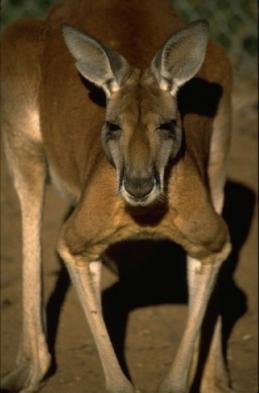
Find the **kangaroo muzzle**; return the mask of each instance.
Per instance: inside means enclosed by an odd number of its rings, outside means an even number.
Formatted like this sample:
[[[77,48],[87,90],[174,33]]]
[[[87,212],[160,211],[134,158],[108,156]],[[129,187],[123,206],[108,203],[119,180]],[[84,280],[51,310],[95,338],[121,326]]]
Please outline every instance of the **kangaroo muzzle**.
[[[157,200],[161,194],[161,190],[159,178],[154,171],[150,175],[150,172],[145,175],[139,176],[133,176],[127,172],[123,176],[121,184],[120,191],[123,197],[127,203],[133,206],[147,206],[151,204]]]
[[[137,200],[138,199],[143,199],[147,197],[152,191],[154,187],[156,182],[154,177],[153,176],[141,178],[133,178],[125,176],[124,182],[124,186],[127,193],[131,196]]]

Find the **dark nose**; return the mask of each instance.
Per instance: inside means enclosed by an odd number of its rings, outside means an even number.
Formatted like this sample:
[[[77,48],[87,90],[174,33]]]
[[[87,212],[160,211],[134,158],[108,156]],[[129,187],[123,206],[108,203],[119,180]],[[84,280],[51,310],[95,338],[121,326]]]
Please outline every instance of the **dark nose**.
[[[137,199],[141,199],[148,195],[152,190],[154,186],[154,178],[152,175],[151,177],[137,178],[135,178],[125,177],[124,182],[124,186],[127,192],[133,196]]]

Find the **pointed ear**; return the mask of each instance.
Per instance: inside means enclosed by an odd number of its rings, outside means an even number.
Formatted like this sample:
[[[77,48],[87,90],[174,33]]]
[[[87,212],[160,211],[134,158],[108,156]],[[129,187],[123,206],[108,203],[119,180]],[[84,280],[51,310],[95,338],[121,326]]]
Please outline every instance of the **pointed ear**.
[[[151,69],[157,80],[162,90],[168,90],[173,95],[175,95],[179,87],[192,78],[199,70],[204,60],[205,56],[208,38],[208,23],[203,20],[199,20],[190,24],[184,29],[170,37],[154,58],[151,64]]]
[[[75,64],[79,72],[87,79],[103,89],[108,97],[114,92],[119,90],[122,80],[129,68],[128,64],[125,59],[116,52],[116,51],[106,47],[95,39],[68,25],[63,25],[62,28],[65,42],[70,52],[76,60]]]

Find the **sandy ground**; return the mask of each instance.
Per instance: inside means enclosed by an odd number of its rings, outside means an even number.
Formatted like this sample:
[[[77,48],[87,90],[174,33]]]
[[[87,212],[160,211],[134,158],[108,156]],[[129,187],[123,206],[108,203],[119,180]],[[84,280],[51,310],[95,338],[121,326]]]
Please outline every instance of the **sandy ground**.
[[[228,360],[234,386],[237,392],[250,393],[257,393],[257,281],[258,277],[257,264],[257,223],[256,216],[257,170],[257,98],[255,81],[237,81],[234,94],[234,129],[227,184],[225,216],[230,227],[234,248],[232,255],[226,263],[222,280],[223,290],[221,300]],[[103,302],[107,323],[116,348],[137,386],[144,393],[153,392],[168,368],[174,355],[184,327],[187,309],[186,300],[185,266],[183,254],[167,243],[162,243],[149,260],[139,264],[139,268],[119,281],[117,277],[105,268],[103,275]],[[45,297],[48,315],[49,341],[56,358],[56,370],[42,389],[42,393],[104,393],[104,381],[100,365],[91,335],[76,297],[65,272],[55,255],[55,243],[65,209],[65,204],[51,187],[48,192],[44,228],[44,273],[46,290]],[[13,367],[21,326],[21,313],[20,309],[21,291],[20,287],[21,271],[21,237],[20,216],[17,199],[2,154],[1,247],[2,260],[1,291],[1,373],[4,374]],[[135,259],[136,252],[133,248],[129,256],[131,260]]]

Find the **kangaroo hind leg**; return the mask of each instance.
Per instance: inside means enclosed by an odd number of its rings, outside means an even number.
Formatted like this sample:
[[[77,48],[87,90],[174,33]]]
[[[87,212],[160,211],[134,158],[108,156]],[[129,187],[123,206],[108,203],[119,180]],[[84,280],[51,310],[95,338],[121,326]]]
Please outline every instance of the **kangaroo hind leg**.
[[[48,371],[50,363],[50,357],[45,338],[45,321],[42,292],[41,230],[46,174],[46,165],[40,137],[39,114],[37,101],[38,83],[39,79],[36,71],[39,67],[39,60],[37,56],[39,45],[37,38],[43,26],[27,22],[17,22],[6,30],[3,36],[3,50],[5,54],[2,69],[2,94],[3,98],[2,113],[2,126],[6,156],[13,176],[15,189],[17,193],[20,205],[22,224],[22,241],[23,245],[22,254],[23,261],[22,268],[22,334],[15,367],[1,382],[1,390],[9,392],[20,392],[25,393],[37,390],[40,382]],[[14,48],[12,41],[16,43]]]

